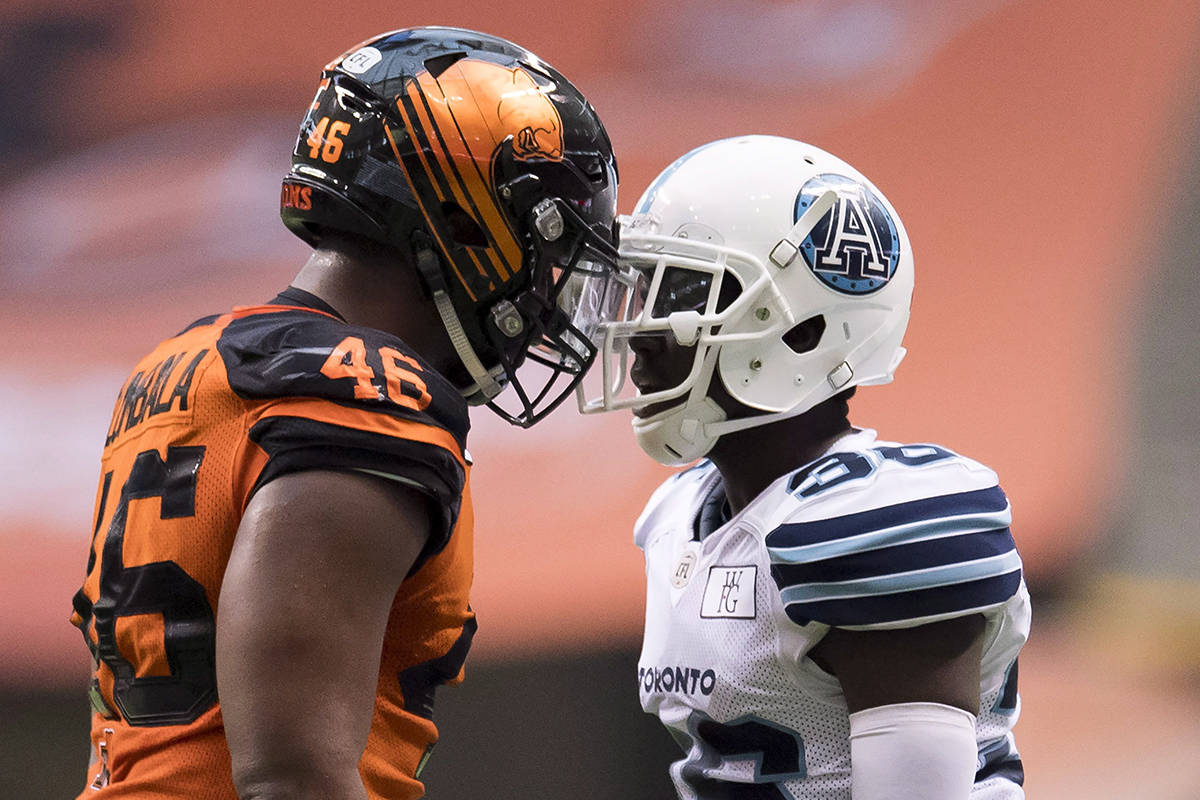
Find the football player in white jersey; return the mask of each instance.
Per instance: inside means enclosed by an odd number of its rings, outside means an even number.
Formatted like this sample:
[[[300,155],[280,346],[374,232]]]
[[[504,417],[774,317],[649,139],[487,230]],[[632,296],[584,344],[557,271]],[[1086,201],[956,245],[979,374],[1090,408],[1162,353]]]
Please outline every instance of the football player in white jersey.
[[[575,286],[566,303],[602,352],[602,385],[578,396],[583,412],[633,408],[636,438],[648,454],[666,465],[688,466],[656,490],[636,524],[635,540],[646,557],[647,611],[637,682],[644,710],[658,715],[685,751],[670,773],[680,798],[1007,800],[1023,798],[1023,771],[1011,731],[1019,712],[1016,658],[1030,630],[1030,604],[1010,526],[1011,508],[993,470],[939,445],[885,441],[848,421],[848,401],[858,386],[888,383],[900,361],[913,287],[913,259],[907,233],[890,202],[856,168],[814,146],[778,137],[748,136],[714,142],[682,156],[657,178],[622,225],[620,277],[594,276]]]

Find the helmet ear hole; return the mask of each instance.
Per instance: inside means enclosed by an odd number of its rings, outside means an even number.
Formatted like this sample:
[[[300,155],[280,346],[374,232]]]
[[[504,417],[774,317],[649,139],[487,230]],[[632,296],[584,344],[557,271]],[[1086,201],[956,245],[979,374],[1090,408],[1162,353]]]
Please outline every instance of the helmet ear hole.
[[[826,327],[826,321],[822,314],[809,318],[798,324],[784,334],[782,340],[794,353],[801,354],[814,350],[819,344]]]
[[[424,62],[424,66],[435,80],[441,76],[448,68],[458,61],[464,58],[468,55],[465,51],[456,51],[428,58]]]
[[[456,203],[452,202],[443,202],[441,208],[443,216],[446,220],[454,242],[458,244],[473,247],[487,247],[488,243],[485,233],[476,220]]]

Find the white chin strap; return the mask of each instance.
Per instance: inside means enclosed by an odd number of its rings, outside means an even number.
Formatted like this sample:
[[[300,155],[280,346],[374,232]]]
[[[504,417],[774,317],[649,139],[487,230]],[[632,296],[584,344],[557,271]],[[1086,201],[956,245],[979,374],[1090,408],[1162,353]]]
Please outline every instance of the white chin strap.
[[[458,357],[474,382],[472,386],[459,389],[469,404],[481,405],[496,397],[504,388],[483,365],[465,333],[452,302],[444,288],[445,284],[440,272],[438,258],[430,247],[418,247],[415,254],[418,271],[424,276],[426,284],[430,290],[436,308]],[[497,366],[496,373],[502,375],[502,367]]]
[[[668,466],[684,466],[706,455],[722,435],[760,426],[801,415],[817,404],[812,401],[813,395],[826,399],[852,384],[849,380],[839,386],[833,383],[833,372],[826,382],[817,385],[791,409],[728,420],[725,412],[706,394],[713,379],[720,348],[713,347],[709,351],[701,373],[684,402],[648,418],[634,418],[633,427],[638,442],[644,451],[658,462]],[[843,365],[850,370],[849,378],[854,378],[850,362],[861,363],[860,354],[875,347],[894,331],[897,323],[876,332],[849,354]],[[907,351],[902,347],[897,347],[886,374],[872,377],[864,381],[854,381],[853,385],[873,385],[887,383]],[[704,386],[703,394],[698,390]]]
[[[727,415],[707,394],[717,362],[718,348],[709,348],[700,373],[684,401],[651,417],[633,419],[633,428],[639,445],[650,457],[667,466],[683,466],[703,457],[713,448],[720,434],[712,431],[715,424],[724,421]]]
[[[684,466],[706,455],[716,443],[718,437],[707,434],[706,430],[711,423],[723,421],[727,414],[710,398],[704,397],[699,403],[686,402],[648,418],[633,418],[633,428],[639,445],[650,457],[667,466]]]

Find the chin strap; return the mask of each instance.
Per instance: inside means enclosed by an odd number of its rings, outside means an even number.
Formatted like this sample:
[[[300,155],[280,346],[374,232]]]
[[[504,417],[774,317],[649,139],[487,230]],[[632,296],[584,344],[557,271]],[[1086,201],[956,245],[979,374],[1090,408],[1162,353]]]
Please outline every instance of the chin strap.
[[[445,283],[436,255],[428,245],[418,244],[414,252],[417,268],[429,289],[437,311],[442,320],[454,348],[465,368],[475,382],[474,386],[462,390],[470,403],[478,405],[488,401],[497,396],[504,389],[480,361],[465,332],[446,290]]]
[[[720,348],[711,346],[705,355],[701,373],[685,401],[650,418],[634,418],[633,425],[638,442],[644,451],[658,462],[668,466],[682,466],[706,455],[721,436],[795,417],[807,412],[817,403],[809,402],[814,395],[824,400],[842,390],[854,375],[849,362],[859,362],[858,354],[872,349],[892,334],[901,322],[896,322],[875,332],[851,352],[839,366],[829,374],[828,379],[814,386],[810,392],[789,410],[729,419],[723,410],[707,395],[715,374]],[[855,383],[855,385],[873,385],[887,382],[904,354],[904,348],[897,348],[886,375]],[[845,381],[834,381],[841,372],[848,373]]]
[[[760,426],[795,417],[807,412],[818,403],[834,396],[845,388],[855,376],[852,363],[861,364],[859,353],[868,353],[893,334],[897,327],[908,322],[906,318],[882,327],[861,343],[833,370],[828,374],[826,380],[817,384],[789,410],[762,414],[730,420],[722,419],[706,424],[704,428],[704,435],[714,441],[723,435]],[[906,354],[906,348],[897,347],[890,361],[886,374],[855,381],[854,385],[881,385],[890,382],[894,372]],[[810,402],[813,396],[821,397],[817,402]]]
[[[689,393],[685,401],[652,417],[643,419],[634,418],[633,423],[636,438],[642,449],[658,462],[667,466],[683,466],[707,454],[716,443],[717,437],[710,433],[712,427],[726,419],[726,414],[714,400],[707,396],[707,389],[713,377],[716,362],[717,348],[710,348],[705,355],[701,374]]]

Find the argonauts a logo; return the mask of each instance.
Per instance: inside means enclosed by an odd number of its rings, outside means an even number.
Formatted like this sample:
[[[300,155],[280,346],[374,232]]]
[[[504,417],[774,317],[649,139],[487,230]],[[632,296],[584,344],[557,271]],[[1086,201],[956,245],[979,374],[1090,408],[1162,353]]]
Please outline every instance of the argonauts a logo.
[[[835,174],[822,174],[807,181],[798,193],[795,203],[793,221],[797,221],[813,202],[825,192],[832,189],[837,193],[837,201],[829,213],[819,220],[802,243],[800,251],[806,263],[820,281],[837,292],[853,295],[866,295],[882,289],[894,275],[900,256],[900,241],[895,221],[884,204],[870,188],[850,178]]]

